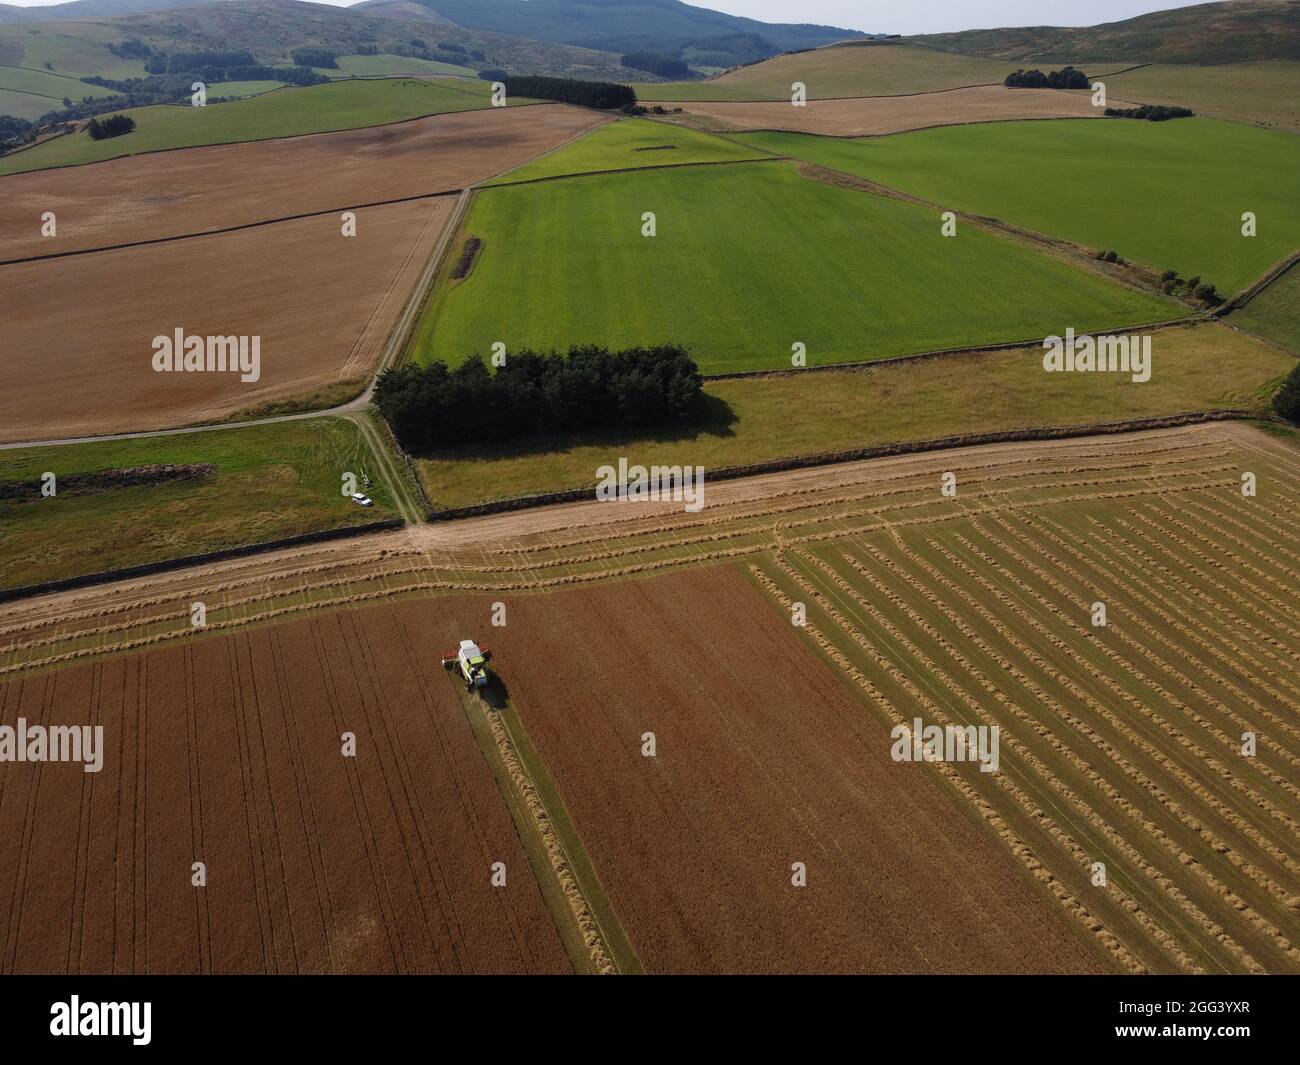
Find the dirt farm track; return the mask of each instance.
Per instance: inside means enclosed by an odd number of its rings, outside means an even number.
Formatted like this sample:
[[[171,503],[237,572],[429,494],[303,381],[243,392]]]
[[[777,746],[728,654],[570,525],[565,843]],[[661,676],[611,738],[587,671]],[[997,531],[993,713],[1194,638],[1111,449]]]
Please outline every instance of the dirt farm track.
[[[574,828],[616,921],[646,972],[770,971],[1300,973],[1300,604],[1300,536],[1293,526],[1300,490],[1294,445],[1245,424],[1215,423],[1117,436],[971,447],[709,485],[701,514],[662,505],[588,503],[398,531],[0,605],[0,722],[103,723],[107,760],[99,775],[65,764],[9,766],[0,780],[0,970],[564,971],[573,955],[547,915],[554,886],[526,860],[464,705],[436,662],[439,651],[467,634],[488,641],[516,718]],[[899,763],[890,757],[890,729],[913,721],[1001,729],[1001,768],[987,774],[971,763]],[[193,600],[208,604],[207,631],[196,639],[188,619]],[[509,867],[508,889],[488,884],[493,861]],[[208,887],[190,886],[194,861],[206,862]],[[339,752],[345,730],[360,741],[356,759]],[[1258,495],[1242,496],[1242,472],[1256,474]],[[957,496],[940,494],[943,473],[955,474]],[[493,603],[507,607],[505,627],[491,627]],[[1102,628],[1088,621],[1100,600],[1109,613]]]

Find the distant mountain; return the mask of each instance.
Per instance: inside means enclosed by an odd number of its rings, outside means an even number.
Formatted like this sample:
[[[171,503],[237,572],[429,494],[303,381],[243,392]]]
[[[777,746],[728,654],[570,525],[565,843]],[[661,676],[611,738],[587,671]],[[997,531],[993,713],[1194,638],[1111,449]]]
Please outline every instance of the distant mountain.
[[[728,66],[760,59],[782,52],[810,48],[846,39],[866,36],[857,31],[817,25],[771,24],[693,6],[674,0],[365,0],[352,10],[379,14],[383,8],[399,7],[408,13],[415,4],[430,9],[456,25],[618,53],[648,52],[678,57],[698,66]]]
[[[17,22],[0,25],[0,67],[35,66],[74,77],[105,73],[123,62],[111,49],[128,40],[143,43],[156,52],[190,52],[198,50],[247,50],[263,65],[290,65],[292,49],[305,46],[322,47],[344,56],[361,50],[424,56],[472,68],[601,80],[627,77],[615,54],[568,45],[452,26],[431,12],[432,19],[415,22],[302,0],[165,0],[166,10],[104,18],[90,16],[57,20],[57,43],[51,43],[50,23]],[[79,3],[145,3],[149,0],[75,0]]]
[[[942,50],[1009,60],[1027,60],[1042,56],[1078,59],[1131,60],[1170,63],[1206,64],[1269,59],[1300,59],[1300,0],[1230,0],[1153,13],[1118,22],[1086,28],[1034,27],[979,30],[909,37],[907,41]]]
[[[166,10],[213,2],[213,0],[72,0],[64,3],[43,6],[23,7],[0,3],[0,23],[52,21],[52,20],[102,18]]]

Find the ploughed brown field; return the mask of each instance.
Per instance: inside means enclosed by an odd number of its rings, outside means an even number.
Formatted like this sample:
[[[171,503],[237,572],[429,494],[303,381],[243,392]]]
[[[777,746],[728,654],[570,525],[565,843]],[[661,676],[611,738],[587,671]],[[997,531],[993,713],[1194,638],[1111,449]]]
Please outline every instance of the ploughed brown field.
[[[454,196],[359,210],[356,237],[342,237],[338,216],[326,215],[175,242],[0,267],[0,317],[6,333],[0,368],[12,386],[0,391],[0,441],[18,441],[144,430],[216,420],[273,399],[305,393],[335,382],[359,378],[372,370],[409,295],[454,209]],[[261,377],[250,384],[231,372],[155,372],[153,339],[179,328],[188,336],[260,336]]]
[[[105,765],[92,775],[73,763],[6,763],[0,776],[0,972],[235,972],[567,972],[571,970],[499,792],[416,610],[337,613],[24,679],[0,686],[0,723],[103,724]],[[491,865],[506,862],[507,886],[491,887]],[[341,756],[342,733],[356,733],[357,757]],[[206,863],[207,887],[191,886],[194,862]]]
[[[651,579],[509,600],[508,625],[485,632],[525,726],[558,785],[588,852],[644,967],[650,972],[1094,972],[1106,968],[1017,868],[1014,860],[948,798],[923,767],[891,761],[889,733],[821,660],[795,637],[791,625],[735,568],[714,566]],[[806,863],[807,887],[791,886],[792,862]],[[656,734],[657,757],[640,754],[644,732]]]
[[[197,233],[319,211],[326,211],[461,188],[514,167],[605,122],[605,117],[589,110],[552,104],[515,108],[491,108],[341,132],[133,156],[88,165],[0,177],[0,261]],[[47,210],[56,214],[57,236],[41,236],[41,217]]]
[[[803,107],[794,107],[788,102],[717,102],[691,101],[664,103],[665,108],[682,108],[686,114],[668,118],[719,130],[784,130],[834,136],[882,135],[935,126],[1018,119],[1100,117],[1102,110],[1092,107],[1090,93],[1043,89],[1011,89],[1001,86],[978,86],[947,91],[903,96],[808,101]]]

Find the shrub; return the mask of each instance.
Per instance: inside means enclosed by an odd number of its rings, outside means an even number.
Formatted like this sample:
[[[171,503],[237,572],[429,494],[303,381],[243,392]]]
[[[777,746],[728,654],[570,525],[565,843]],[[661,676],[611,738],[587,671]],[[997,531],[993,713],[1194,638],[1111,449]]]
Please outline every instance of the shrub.
[[[1217,305],[1223,303],[1223,298],[1217,293],[1215,284],[1204,282],[1197,285],[1194,290],[1195,297],[1210,305]]]
[[[1300,363],[1297,364],[1285,379],[1281,388],[1274,397],[1273,402],[1274,410],[1282,417],[1293,423],[1300,424]]]
[[[382,372],[375,386],[375,402],[404,446],[416,451],[467,444],[480,444],[545,433],[570,433],[617,429],[643,429],[690,421],[700,410],[703,382],[695,363],[679,345],[611,351],[593,346],[572,348],[566,353],[513,352],[494,374],[477,354],[453,370],[440,361],[425,365],[409,364]]]

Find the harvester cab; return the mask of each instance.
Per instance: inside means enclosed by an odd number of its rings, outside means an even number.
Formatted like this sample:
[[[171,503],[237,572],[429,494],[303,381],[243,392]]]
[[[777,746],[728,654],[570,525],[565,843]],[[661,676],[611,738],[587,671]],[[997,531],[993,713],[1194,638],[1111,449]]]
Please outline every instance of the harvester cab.
[[[457,650],[443,655],[441,661],[444,669],[456,668],[467,690],[471,691],[487,686],[489,675],[486,664],[491,655],[487,648],[481,648],[472,640],[462,640]]]

